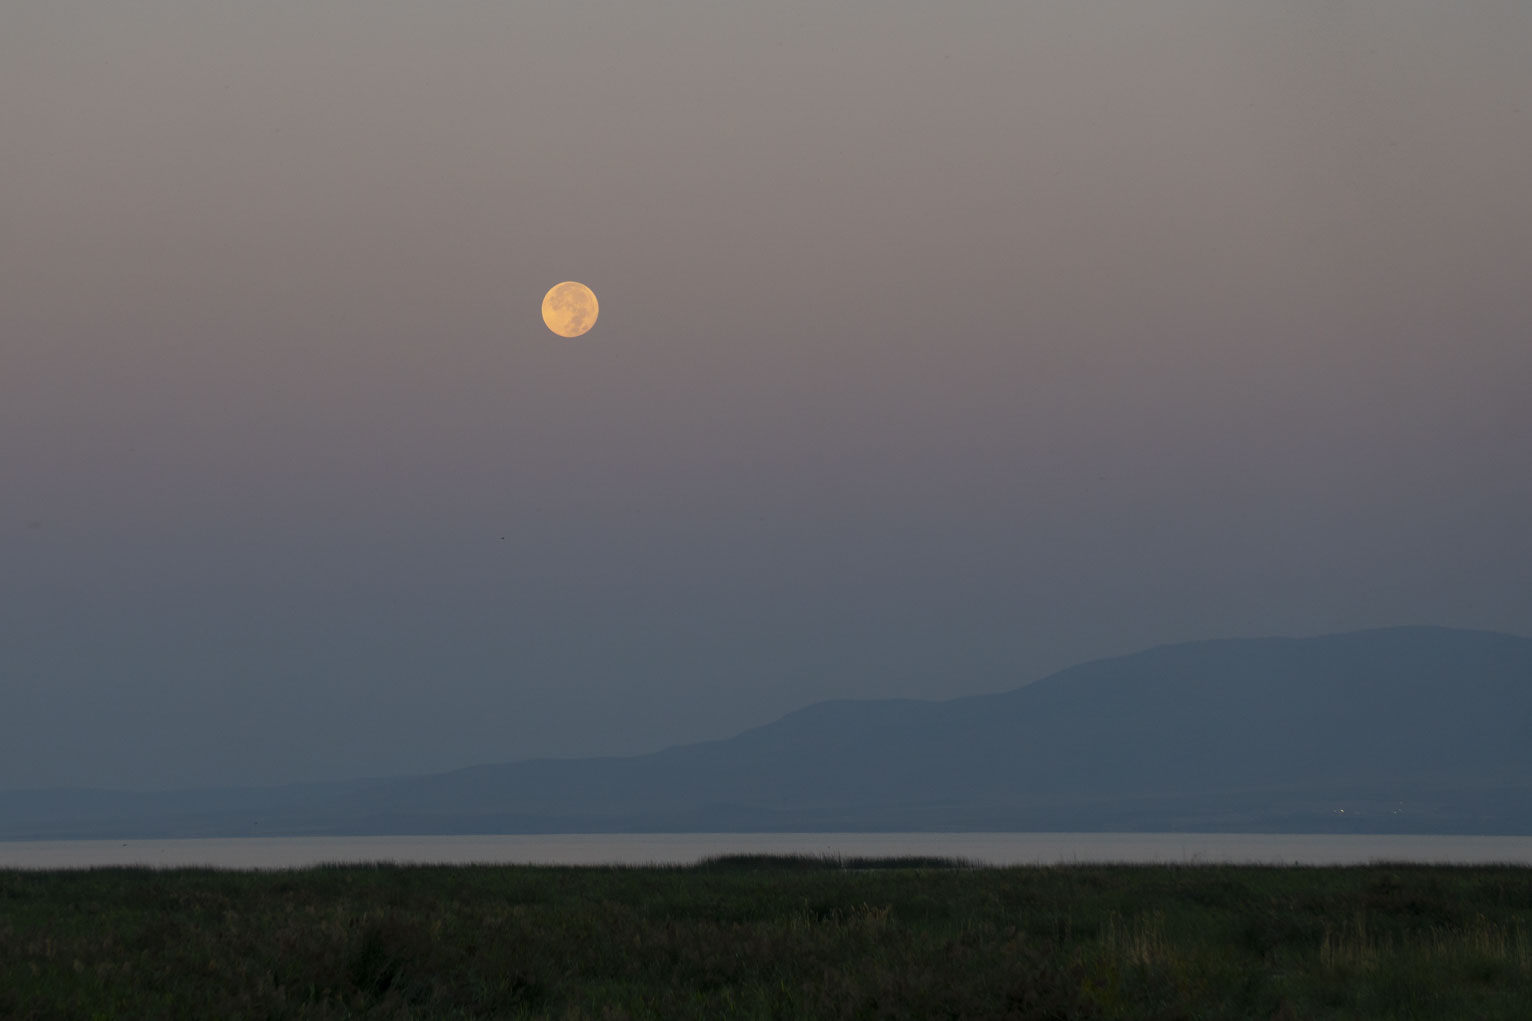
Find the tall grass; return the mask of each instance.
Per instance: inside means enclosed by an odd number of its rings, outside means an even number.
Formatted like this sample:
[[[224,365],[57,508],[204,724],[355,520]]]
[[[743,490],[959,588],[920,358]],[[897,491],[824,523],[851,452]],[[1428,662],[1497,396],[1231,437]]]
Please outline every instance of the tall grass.
[[[0,872],[0,1018],[753,1018],[1501,1018],[1526,1021],[1532,1001],[1532,869],[1415,867],[1317,868],[1092,866],[990,869],[949,862],[734,856],[687,868],[435,867],[351,866],[280,872],[120,869],[61,872]]]

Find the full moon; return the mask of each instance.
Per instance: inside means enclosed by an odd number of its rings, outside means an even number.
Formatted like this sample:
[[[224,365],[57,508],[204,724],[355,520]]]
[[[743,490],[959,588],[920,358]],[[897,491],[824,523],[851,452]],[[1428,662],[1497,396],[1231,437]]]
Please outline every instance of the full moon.
[[[552,332],[562,337],[571,338],[580,336],[590,330],[598,318],[599,306],[593,291],[584,284],[573,281],[565,281],[556,285],[547,292],[542,303],[542,315],[545,323]]]

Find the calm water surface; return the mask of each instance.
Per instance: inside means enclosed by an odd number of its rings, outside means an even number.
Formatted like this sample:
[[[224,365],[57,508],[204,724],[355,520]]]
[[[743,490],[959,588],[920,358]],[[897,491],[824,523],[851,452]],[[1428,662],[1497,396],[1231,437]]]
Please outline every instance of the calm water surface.
[[[614,834],[251,838],[103,841],[0,842],[0,868],[74,868],[111,865],[202,866],[243,869],[275,869],[348,862],[547,864],[688,864],[713,855],[736,853],[797,853],[882,856],[939,855],[998,865],[1110,862],[1151,863],[1360,864],[1377,861],[1436,863],[1532,863],[1532,837],[1476,836],[1034,833],[778,833],[774,834]]]

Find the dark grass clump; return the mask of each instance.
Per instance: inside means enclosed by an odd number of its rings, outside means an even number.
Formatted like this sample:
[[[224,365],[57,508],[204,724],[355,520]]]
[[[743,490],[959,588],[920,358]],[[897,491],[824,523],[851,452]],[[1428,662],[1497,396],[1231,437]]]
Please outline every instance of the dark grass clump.
[[[976,863],[957,857],[923,856],[867,857],[835,855],[741,853],[706,857],[690,868],[707,871],[736,871],[767,870],[780,871],[901,869],[910,870],[975,868]]]
[[[1526,868],[1386,866],[1331,868],[1136,866],[978,869],[945,860],[730,856],[686,868],[336,866],[276,872],[124,869],[0,873],[0,1018],[553,1019],[880,1018],[1072,1019],[1529,1018],[1532,1001],[1532,871]]]

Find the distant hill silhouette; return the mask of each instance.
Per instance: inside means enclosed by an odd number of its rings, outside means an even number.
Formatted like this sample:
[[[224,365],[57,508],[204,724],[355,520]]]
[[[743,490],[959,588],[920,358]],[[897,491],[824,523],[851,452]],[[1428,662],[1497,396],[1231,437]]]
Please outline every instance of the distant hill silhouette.
[[[524,761],[419,777],[268,789],[131,795],[97,791],[0,794],[0,837],[321,833],[426,833],[814,830],[1204,830],[1211,831],[1532,833],[1532,638],[1418,626],[1302,639],[1227,640],[1169,646],[1078,666],[1006,693],[941,701],[825,701],[731,738],[636,757]]]

